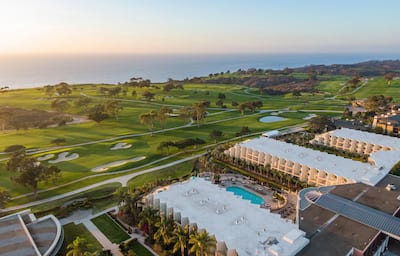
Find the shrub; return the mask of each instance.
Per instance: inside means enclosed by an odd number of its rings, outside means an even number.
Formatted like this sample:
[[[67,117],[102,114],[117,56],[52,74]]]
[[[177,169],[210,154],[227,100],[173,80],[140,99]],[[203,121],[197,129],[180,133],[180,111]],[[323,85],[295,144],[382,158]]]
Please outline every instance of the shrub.
[[[59,145],[66,142],[66,139],[62,138],[58,138],[54,139],[50,142],[53,144]]]
[[[25,150],[26,148],[25,146],[21,145],[13,145],[6,147],[4,151],[7,152],[15,152],[21,150]]]

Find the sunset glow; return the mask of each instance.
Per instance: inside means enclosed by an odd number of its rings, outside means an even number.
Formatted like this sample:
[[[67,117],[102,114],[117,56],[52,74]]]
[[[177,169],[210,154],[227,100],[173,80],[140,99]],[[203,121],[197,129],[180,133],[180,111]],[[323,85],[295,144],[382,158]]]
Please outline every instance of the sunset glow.
[[[346,1],[342,0],[333,2],[308,0],[299,2],[294,0],[276,1],[229,1],[225,0],[213,1],[164,1],[160,0],[144,1],[74,1],[60,0],[56,1],[44,0],[40,1],[17,0],[0,2],[0,54],[29,53],[200,53],[213,53],[286,52],[347,52],[354,51],[399,52],[400,35],[396,32],[400,24],[396,11],[400,9],[399,1],[385,1],[385,4],[377,1]]]

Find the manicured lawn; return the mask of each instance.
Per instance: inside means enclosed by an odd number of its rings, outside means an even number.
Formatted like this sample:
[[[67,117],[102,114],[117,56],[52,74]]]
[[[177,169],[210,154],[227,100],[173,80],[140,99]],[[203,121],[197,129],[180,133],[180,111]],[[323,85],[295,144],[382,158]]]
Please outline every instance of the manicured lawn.
[[[128,186],[134,188],[140,187],[146,184],[148,184],[157,181],[155,180],[170,179],[174,179],[181,178],[181,177],[189,175],[191,173],[193,166],[194,160],[192,160],[178,165],[160,170],[156,172],[151,173],[143,174],[132,179],[128,182]]]
[[[91,220],[96,226],[111,242],[116,243],[120,243],[130,238],[130,237],[113,219],[106,214],[103,214]]]
[[[176,141],[188,138],[199,138],[205,140],[208,145],[215,142],[209,135],[212,130],[219,130],[223,132],[222,140],[233,138],[242,127],[247,126],[253,132],[261,132],[298,124],[305,122],[302,118],[307,114],[302,112],[282,114],[289,120],[267,124],[259,122],[260,118],[268,114],[255,114],[248,112],[243,116],[236,109],[231,106],[233,101],[240,103],[260,100],[264,103],[262,109],[271,110],[288,108],[292,110],[308,110],[321,109],[341,112],[348,101],[338,98],[327,101],[325,97],[336,95],[341,86],[348,78],[339,76],[325,77],[317,88],[321,92],[316,94],[304,93],[300,96],[294,96],[290,93],[285,95],[273,96],[265,94],[260,95],[258,88],[250,88],[238,85],[204,84],[185,83],[184,90],[175,89],[169,92],[163,91],[161,84],[159,89],[153,88],[129,88],[127,95],[120,95],[123,107],[118,120],[110,118],[99,124],[92,122],[41,129],[16,130],[0,132],[0,152],[9,145],[22,144],[30,148],[44,148],[55,146],[50,142],[57,137],[66,139],[65,148],[35,155],[37,157],[51,153],[58,154],[66,151],[79,154],[80,158],[70,161],[56,164],[63,172],[57,184],[63,184],[96,174],[90,170],[100,165],[144,156],[144,160],[111,168],[105,172],[110,173],[140,166],[181,151],[175,148],[170,148],[169,152],[156,149],[162,141]],[[189,106],[201,100],[210,100],[209,114],[201,126],[179,127],[185,124],[182,119],[175,117],[168,118],[165,128],[180,128],[173,130],[141,136],[140,134],[149,132],[149,128],[141,124],[139,118],[140,114],[153,110],[158,111],[162,105],[167,104],[175,113],[179,113],[179,108],[183,106]],[[46,96],[43,89],[36,89],[13,90],[9,92],[0,94],[0,106],[9,106],[50,110],[51,101],[58,97],[50,98]],[[400,101],[400,80],[394,80],[389,87],[382,78],[376,78],[352,96],[360,98],[376,94],[385,94],[393,97],[395,103]],[[74,106],[73,101],[82,93],[95,97],[92,104],[103,103],[108,100],[107,96],[99,93],[99,87],[111,87],[111,85],[71,85],[77,88],[68,96],[62,98],[70,101],[70,108],[66,111],[71,114],[78,114],[79,110]],[[31,192],[30,188],[17,184],[10,179],[15,173],[5,171],[5,161],[0,161],[0,188],[8,189],[13,197]],[[62,193],[116,176],[111,175],[106,177],[96,177],[58,189],[39,194],[40,199]],[[216,109],[216,102],[219,93],[223,93],[227,96],[224,102],[228,109]],[[103,141],[95,144],[72,146],[74,144],[107,139],[128,134],[129,137],[116,139],[112,141]],[[141,96],[146,89],[156,94],[155,100],[150,102],[143,101]],[[120,142],[131,144],[132,148],[110,151],[110,147]],[[22,199],[10,202],[9,206],[33,200],[29,196]],[[39,190],[53,187],[54,184],[41,182],[38,187]],[[157,120],[154,125],[154,132],[162,129]],[[131,95],[132,90],[137,91],[137,98]],[[304,78],[306,74],[299,74],[294,75]],[[157,178],[158,172],[150,174]],[[0,159],[8,156],[0,155]]]
[[[67,251],[67,245],[69,244],[78,236],[85,239],[87,243],[87,244],[91,245],[90,251],[93,252],[98,251],[102,251],[102,248],[103,249],[101,245],[97,240],[86,228],[83,224],[76,225],[73,223],[68,224],[63,226],[64,232],[64,236],[65,236],[63,245],[61,249],[60,250],[58,255],[66,255]]]
[[[137,255],[144,256],[153,256],[153,254],[149,251],[142,245],[138,242],[136,241],[131,243],[130,244],[130,249],[132,249]]]
[[[111,195],[121,186],[120,183],[111,183],[109,184],[103,185],[93,189],[68,197],[58,200],[42,204],[31,208],[33,212],[38,212],[47,211],[63,205],[68,202],[78,199],[84,198],[90,200],[94,200],[97,198],[102,198]],[[106,204],[109,205],[114,203],[116,206],[116,200],[112,198],[102,199],[100,204],[98,206]]]

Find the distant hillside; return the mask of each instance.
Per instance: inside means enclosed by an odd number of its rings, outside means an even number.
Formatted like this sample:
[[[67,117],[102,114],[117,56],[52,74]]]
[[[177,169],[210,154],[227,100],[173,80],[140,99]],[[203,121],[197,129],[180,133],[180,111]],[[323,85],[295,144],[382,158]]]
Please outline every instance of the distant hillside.
[[[303,92],[317,92],[316,87],[320,81],[331,80],[331,76],[338,76],[351,78],[381,76],[389,74],[396,76],[400,75],[400,60],[387,60],[385,61],[369,61],[355,64],[343,65],[345,64],[322,65],[313,65],[296,68],[286,68],[282,70],[261,69],[251,68],[247,70],[239,70],[235,72],[225,72],[211,74],[207,77],[195,77],[187,81],[195,83],[220,84],[232,84],[243,85],[260,89],[260,91],[273,95]]]
[[[400,60],[390,60],[380,61],[372,60],[368,61],[354,64],[347,64],[319,65],[315,65],[297,68],[294,69],[295,72],[307,72],[310,68],[315,70],[319,74],[343,75],[348,76],[361,76],[365,77],[378,76],[382,76],[390,72],[400,75]]]

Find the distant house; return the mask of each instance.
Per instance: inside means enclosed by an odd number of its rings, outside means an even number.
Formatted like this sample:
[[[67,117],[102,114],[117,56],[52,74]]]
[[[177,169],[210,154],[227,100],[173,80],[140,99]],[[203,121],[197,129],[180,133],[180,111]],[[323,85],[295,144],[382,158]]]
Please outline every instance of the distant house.
[[[385,133],[391,133],[396,135],[400,135],[400,111],[398,110],[392,110],[392,111],[386,114],[378,115],[374,116],[373,123],[373,127],[375,128],[377,127],[382,128]]]

